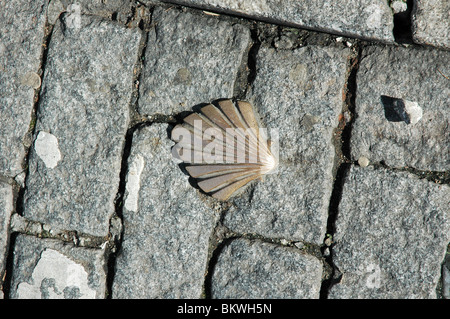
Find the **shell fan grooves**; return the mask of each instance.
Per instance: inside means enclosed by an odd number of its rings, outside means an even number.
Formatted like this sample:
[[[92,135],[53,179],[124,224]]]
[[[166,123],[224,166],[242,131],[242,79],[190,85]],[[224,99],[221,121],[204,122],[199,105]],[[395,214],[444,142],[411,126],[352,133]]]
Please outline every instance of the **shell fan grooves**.
[[[201,108],[198,112],[190,114],[183,119],[183,123],[176,125],[172,131],[171,138],[176,143],[171,151],[175,158],[186,165],[186,170],[191,177],[195,179],[198,185],[203,191],[220,200],[226,200],[250,182],[266,174],[274,171],[278,164],[267,139],[266,130],[259,126],[255,113],[251,104],[244,101],[221,100],[214,104],[209,104]]]

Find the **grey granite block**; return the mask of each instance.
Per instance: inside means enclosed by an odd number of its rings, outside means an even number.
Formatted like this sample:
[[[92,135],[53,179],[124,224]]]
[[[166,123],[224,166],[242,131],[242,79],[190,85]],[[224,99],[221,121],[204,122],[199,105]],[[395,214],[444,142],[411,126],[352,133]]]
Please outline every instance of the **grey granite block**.
[[[19,234],[15,241],[12,279],[11,284],[10,298],[19,299],[104,299],[106,292],[106,266],[104,250],[83,248],[55,240],[43,239]]]
[[[151,115],[156,113],[172,114],[177,112],[191,110],[192,106],[220,98],[232,98],[236,77],[247,49],[250,43],[250,31],[242,25],[221,21],[216,18],[180,12],[176,8],[168,9],[156,8],[152,15],[152,21],[155,27],[150,31],[140,83],[139,113]]]
[[[214,269],[211,286],[212,298],[229,298],[233,299],[246,298],[269,299],[274,298],[295,299],[318,298],[321,285],[322,263],[315,257],[302,253],[295,249],[262,242],[243,239],[236,239],[227,244],[221,251]]]
[[[390,47],[369,47],[364,50],[357,75],[356,112],[357,116],[353,127],[351,141],[351,151],[353,159],[357,160],[363,156],[373,162],[384,161],[388,166],[397,167],[403,167],[408,166],[423,170],[442,171],[450,169],[450,132],[449,128],[450,122],[449,102],[450,90],[448,85],[449,81],[444,75],[450,73],[450,53],[443,51],[434,51],[410,48]]]
[[[96,236],[104,236],[108,234],[109,220],[114,211],[114,199],[118,190],[123,146],[129,120],[128,107],[130,102],[132,89],[133,68],[136,61],[141,34],[139,29],[128,29],[113,23],[100,20],[94,17],[81,16],[80,26],[73,22],[67,24],[64,19],[56,24],[51,38],[37,117],[35,142],[31,150],[29,162],[29,174],[26,181],[26,191],[24,197],[24,216],[60,229],[73,230]]]
[[[441,185],[433,183],[404,172],[393,172],[385,169],[361,168],[352,165],[345,182],[336,222],[335,245],[333,249],[333,262],[342,274],[340,282],[332,287],[329,298],[436,298],[435,290],[441,273],[441,267],[450,237],[450,224],[449,207],[450,189],[448,185]]]

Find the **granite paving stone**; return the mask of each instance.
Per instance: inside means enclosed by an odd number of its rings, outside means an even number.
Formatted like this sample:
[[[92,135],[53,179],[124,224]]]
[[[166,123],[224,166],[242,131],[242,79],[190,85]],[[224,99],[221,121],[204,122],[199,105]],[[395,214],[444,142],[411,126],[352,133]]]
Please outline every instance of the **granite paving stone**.
[[[333,262],[342,274],[341,281],[331,288],[329,298],[436,298],[435,290],[441,273],[441,267],[450,238],[450,217],[449,212],[450,186],[433,183],[406,172],[394,172],[383,168],[375,169],[370,166],[363,168],[352,166],[345,180],[336,223],[336,231],[333,239],[336,243],[333,249]]]
[[[113,289],[113,298],[201,298],[206,266],[210,235],[219,217],[189,183],[187,177],[172,159],[171,150],[173,143],[167,136],[167,125],[154,124],[140,129],[134,133],[131,153],[128,162],[128,171],[123,216],[124,230],[122,247],[117,259]]]
[[[285,0],[168,0],[163,2],[178,3],[217,11],[246,16],[251,18],[273,22],[279,24],[289,24],[304,28],[344,35],[384,41],[393,42],[393,14],[387,2],[382,0],[372,1],[368,0],[340,1],[313,0],[307,1]]]
[[[209,102],[213,99],[232,97],[237,74],[250,43],[250,33],[247,28],[239,24],[234,24],[220,20],[215,17],[197,15],[187,12],[181,12],[175,8],[164,9],[156,8],[152,15],[152,22],[155,27],[151,30],[145,52],[144,64],[140,82],[139,112],[143,115],[151,115],[156,113],[167,114],[190,110],[193,105]]]
[[[263,242],[244,239],[236,239],[227,244],[221,251],[214,269],[211,286],[212,298],[224,299],[259,298],[270,299],[276,298],[291,299],[289,298],[300,299],[318,298],[321,284],[322,268],[322,263],[315,257],[302,253],[296,249]]]
[[[424,44],[450,49],[450,2],[446,0],[416,0],[414,3],[414,9],[412,13],[412,33],[414,42]]]
[[[325,48],[314,46],[309,46],[290,51],[285,51],[262,47],[257,56],[257,76],[247,97],[261,117],[262,126],[267,128],[269,133],[276,128],[279,138],[279,169],[273,174],[266,175],[263,181],[258,181],[243,195],[234,199],[234,203],[224,218],[224,224],[232,230],[242,233],[250,232],[273,238],[284,238],[294,240],[304,240],[318,244],[322,243],[325,233],[329,202],[333,183],[332,171],[335,152],[332,142],[333,129],[337,126],[338,116],[342,108],[342,93],[345,81],[348,50],[333,47]]]
[[[130,102],[132,89],[133,68],[136,62],[141,33],[139,29],[130,29],[90,16],[81,15],[80,25],[74,24],[67,25],[64,19],[58,21],[54,28],[50,43],[37,117],[35,142],[31,150],[29,161],[29,174],[26,181],[26,191],[24,197],[24,216],[32,220],[39,221],[60,229],[73,230],[96,236],[104,236],[108,234],[109,220],[114,212],[114,199],[118,190],[122,151],[129,119],[128,106]]]
[[[40,239],[35,237],[19,234],[15,241],[12,279],[11,284],[10,299],[104,299],[106,292],[106,264],[104,250],[78,247],[57,240],[47,239]]]
[[[444,75],[450,73],[450,52],[441,51],[394,47],[368,47],[363,51],[357,78],[356,112],[357,116],[353,127],[351,139],[351,151],[353,159],[358,160],[362,155],[372,162],[383,162],[387,165],[393,167],[411,167],[422,170],[443,171],[450,169],[450,154],[449,150],[450,140],[450,114],[448,110],[450,92],[449,81]],[[414,122],[404,115],[408,112],[408,106],[416,112],[416,118]]]
[[[46,17],[47,1],[1,1],[0,6],[0,175],[14,177],[23,170],[22,165],[25,154],[24,140],[30,124],[34,101],[35,89],[40,87],[40,77],[38,73],[40,68],[40,62]]]

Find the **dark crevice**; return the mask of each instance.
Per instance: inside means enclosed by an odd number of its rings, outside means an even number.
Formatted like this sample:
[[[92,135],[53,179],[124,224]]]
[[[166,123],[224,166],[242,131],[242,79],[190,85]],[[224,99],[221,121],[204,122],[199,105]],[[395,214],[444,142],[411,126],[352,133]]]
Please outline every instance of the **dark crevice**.
[[[394,22],[393,32],[394,38],[397,43],[402,43],[411,44],[413,43],[412,34],[412,26],[411,15],[414,4],[414,0],[407,0],[407,8],[405,11],[394,14],[393,22]]]
[[[325,240],[329,238],[333,239],[336,229],[336,222],[339,204],[341,199],[345,180],[351,165],[347,163],[342,163],[338,169],[336,175],[331,196],[328,213],[327,228],[327,236]],[[324,256],[326,263],[331,266],[331,272],[327,279],[323,280],[321,287],[320,294],[320,299],[327,299],[329,291],[332,286],[340,281],[340,273],[333,261],[333,248],[334,244],[332,241],[331,245],[324,245],[322,248],[322,253]],[[325,249],[329,249],[329,253],[325,254]]]
[[[123,209],[126,184],[126,178],[128,171],[128,161],[131,151],[133,140],[133,136],[136,130],[140,129],[142,127],[150,125],[149,123],[140,123],[128,129],[126,134],[120,173],[120,180],[117,194],[115,200],[115,216],[121,220],[122,226],[120,236],[116,238],[112,238],[112,242],[110,242],[111,247],[110,248],[111,252],[108,257],[107,265],[106,292],[106,298],[111,299],[112,297],[112,288],[114,280],[116,263],[117,256],[120,255],[124,231],[123,222]]]
[[[212,278],[217,261],[219,256],[226,244],[230,242],[236,235],[227,228],[228,227],[223,226],[223,223],[226,213],[230,206],[228,205],[224,205],[226,206],[220,209],[220,215],[214,228],[211,234],[209,241],[209,248],[206,268],[205,277],[203,284],[203,292],[201,297],[207,299],[212,299]]]
[[[130,103],[130,128],[141,122],[153,122],[153,119],[148,118],[139,114],[139,90],[145,58],[146,49],[148,44],[149,37],[149,33],[151,26],[152,12],[150,8],[147,16],[139,21],[139,28],[142,32],[142,36],[138,51],[138,55],[136,63],[134,69],[133,86],[132,97]]]
[[[205,299],[212,299],[212,279],[214,272],[215,267],[217,263],[219,257],[225,246],[226,246],[233,240],[238,237],[229,237],[213,245],[213,249],[209,259],[208,260],[203,290]],[[216,229],[223,227],[221,226],[217,226]],[[221,219],[224,215],[223,213]]]
[[[106,288],[106,299],[112,299],[112,291],[116,269],[116,264],[117,258],[121,251],[124,232],[123,209],[126,186],[126,178],[128,171],[128,162],[133,142],[133,136],[136,130],[144,126],[151,125],[151,121],[144,119],[138,114],[137,109],[139,98],[139,80],[141,76],[143,65],[143,61],[145,57],[145,50],[148,44],[149,30],[151,19],[152,11],[149,11],[148,16],[139,22],[143,33],[134,70],[135,70],[135,75],[132,80],[133,88],[132,96],[130,102],[129,108],[130,114],[130,127],[126,132],[119,177],[119,185],[115,201],[115,214],[114,218],[120,219],[121,226],[120,233],[115,237],[111,238],[110,247],[110,252],[108,256],[107,265]],[[109,227],[113,227],[112,219]]]
[[[333,239],[336,232],[336,222],[338,214],[340,201],[342,197],[345,180],[352,164],[351,157],[350,140],[354,121],[356,117],[355,108],[355,103],[357,88],[357,73],[359,66],[361,54],[361,48],[357,46],[353,55],[349,57],[347,75],[347,81],[344,90],[344,97],[345,97],[340,124],[335,133],[336,158],[337,158],[335,177],[328,210],[327,229],[322,248],[322,253],[325,259],[325,263],[331,267],[331,272],[328,277],[321,282],[320,299],[327,299],[331,287],[341,280],[341,274],[333,260],[333,250],[334,244]],[[350,118],[346,122],[344,113],[350,113]],[[328,249],[328,253],[324,252]]]
[[[253,42],[253,44],[249,51],[247,60],[248,66],[249,72],[248,70],[247,84],[245,92],[243,95],[242,99],[246,99],[245,98],[249,89],[253,83],[256,78],[257,72],[257,56],[261,45],[261,41],[259,40],[257,27],[255,26],[250,30],[251,34],[251,38]]]
[[[351,158],[350,141],[353,124],[357,116],[355,111],[357,86],[357,72],[358,72],[362,49],[357,46],[355,55],[349,59],[349,68],[347,81],[345,89],[345,104],[344,108],[348,111],[351,117],[344,127],[341,134],[341,145],[342,155],[348,160],[352,159]]]
[[[4,279],[2,287],[3,292],[4,296],[3,298],[5,299],[9,299],[10,295],[11,287],[14,262],[14,249],[16,240],[18,233],[11,233],[9,239],[9,245],[8,252],[6,260],[5,274],[0,274],[0,275],[4,275]]]
[[[220,220],[214,230],[210,244],[210,250],[203,289],[203,297],[206,299],[212,299],[212,284],[214,272],[220,255],[225,247],[229,245],[232,241],[242,239],[254,242],[266,243],[268,244],[294,248],[300,253],[311,255],[321,260],[323,259],[319,245],[314,243],[294,241],[288,241],[284,239],[276,238],[267,238],[260,234],[248,233],[243,234],[234,232],[223,225],[223,220],[227,211],[226,209],[222,212]],[[296,244],[300,243],[304,245],[300,249]]]

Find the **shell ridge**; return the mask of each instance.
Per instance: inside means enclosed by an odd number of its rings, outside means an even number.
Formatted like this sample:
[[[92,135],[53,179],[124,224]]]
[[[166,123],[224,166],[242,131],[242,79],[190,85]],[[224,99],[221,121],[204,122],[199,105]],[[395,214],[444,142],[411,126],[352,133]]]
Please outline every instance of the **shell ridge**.
[[[255,174],[243,179],[235,182],[213,193],[212,196],[217,199],[225,201],[226,200],[235,192],[239,189],[247,184],[260,176],[259,174]]]
[[[259,169],[253,169],[253,170],[224,174],[214,177],[201,180],[198,183],[199,187],[206,192],[215,192],[227,186],[232,183],[246,178],[253,175],[257,175],[255,178],[260,175],[259,173]]]

